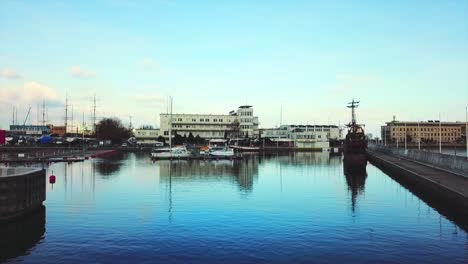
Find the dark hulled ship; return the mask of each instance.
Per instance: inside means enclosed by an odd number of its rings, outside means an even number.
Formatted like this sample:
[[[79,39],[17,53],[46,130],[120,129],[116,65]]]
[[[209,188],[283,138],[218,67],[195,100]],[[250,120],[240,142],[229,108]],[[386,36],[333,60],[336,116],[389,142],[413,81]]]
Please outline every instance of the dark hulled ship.
[[[343,152],[344,158],[344,162],[345,170],[350,171],[358,171],[365,170],[367,163],[366,151],[367,149],[367,139],[363,128],[361,125],[357,124],[355,110],[359,106],[359,102],[353,100],[353,101],[349,103],[348,108],[351,108],[352,112],[352,118],[351,123],[348,124],[348,131],[344,141]]]

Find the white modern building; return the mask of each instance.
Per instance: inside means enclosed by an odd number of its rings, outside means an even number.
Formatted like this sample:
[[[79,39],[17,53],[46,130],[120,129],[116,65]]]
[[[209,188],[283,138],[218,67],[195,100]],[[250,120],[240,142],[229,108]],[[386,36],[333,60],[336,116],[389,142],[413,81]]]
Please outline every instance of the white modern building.
[[[210,139],[223,138],[226,136],[231,137],[234,131],[237,137],[248,137],[253,138],[259,136],[258,127],[259,126],[258,117],[253,116],[253,106],[240,106],[237,111],[232,111],[228,114],[224,115],[202,114],[172,114],[172,122],[170,119],[171,114],[160,114],[160,132],[163,137],[168,138],[169,136],[169,130],[171,123],[173,134],[177,133],[182,136],[188,136],[191,132],[194,137],[198,136],[205,139]]]
[[[158,129],[134,129],[133,132],[135,139],[136,137],[137,143],[138,144],[155,144],[157,141],[157,139],[160,135],[160,130]]]
[[[263,129],[261,131],[261,138],[268,138],[274,142],[291,142],[295,147],[300,148],[324,148],[328,149],[330,140],[337,140],[341,139],[341,131],[338,126],[328,125],[283,125],[277,128]]]

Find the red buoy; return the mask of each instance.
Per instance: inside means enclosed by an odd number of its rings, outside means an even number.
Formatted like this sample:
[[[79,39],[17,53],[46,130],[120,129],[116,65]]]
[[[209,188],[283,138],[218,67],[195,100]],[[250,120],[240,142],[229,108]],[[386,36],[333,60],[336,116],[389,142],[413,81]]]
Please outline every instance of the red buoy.
[[[52,175],[50,175],[49,179],[49,183],[52,184],[54,184],[56,181],[56,176]]]

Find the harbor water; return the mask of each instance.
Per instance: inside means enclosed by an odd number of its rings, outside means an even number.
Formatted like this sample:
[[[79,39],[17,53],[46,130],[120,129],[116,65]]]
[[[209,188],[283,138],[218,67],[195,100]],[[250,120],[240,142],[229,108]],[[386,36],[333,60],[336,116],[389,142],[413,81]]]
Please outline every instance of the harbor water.
[[[466,225],[449,215],[443,215],[428,201],[420,199],[418,193],[404,187],[373,165],[368,164],[366,173],[345,175],[341,156],[331,156],[326,153],[252,154],[244,160],[195,161],[151,161],[149,154],[139,153],[122,153],[115,156],[76,163],[57,163],[47,166],[47,175],[56,175],[56,184],[47,184],[47,198],[43,208],[17,221],[0,225],[0,262],[53,263],[334,263],[468,263],[468,235]]]

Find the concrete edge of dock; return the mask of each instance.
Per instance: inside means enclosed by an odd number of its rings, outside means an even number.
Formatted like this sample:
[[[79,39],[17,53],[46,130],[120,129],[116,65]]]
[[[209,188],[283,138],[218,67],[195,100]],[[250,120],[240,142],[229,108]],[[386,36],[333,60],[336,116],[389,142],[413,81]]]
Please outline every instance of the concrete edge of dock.
[[[468,197],[450,188],[425,177],[417,172],[402,167],[392,162],[379,157],[371,152],[368,152],[368,160],[376,166],[389,172],[392,178],[403,181],[406,183],[419,190],[427,193],[439,200],[457,207],[461,210],[468,210]]]

